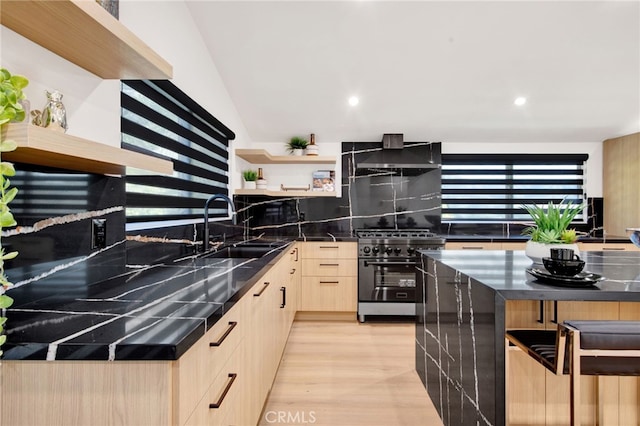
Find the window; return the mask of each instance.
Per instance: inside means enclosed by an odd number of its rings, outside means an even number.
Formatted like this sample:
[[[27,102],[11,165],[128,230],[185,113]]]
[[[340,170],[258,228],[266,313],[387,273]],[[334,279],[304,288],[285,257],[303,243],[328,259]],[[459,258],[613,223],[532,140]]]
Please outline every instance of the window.
[[[169,81],[163,80],[128,80],[121,83],[121,120],[122,146],[127,149],[172,160],[174,167],[173,176],[136,174],[128,171],[126,181],[126,215],[128,223],[167,221],[195,222],[197,218],[202,218],[205,201],[213,194],[228,194],[228,175],[229,141],[235,138],[234,133]],[[227,204],[221,201],[212,205],[210,217],[227,217]]]
[[[582,203],[585,198],[583,177],[584,163],[589,157],[585,154],[442,154],[442,223],[469,222],[514,222],[531,220],[522,205],[555,203],[564,202]],[[582,214],[575,219],[585,221]]]

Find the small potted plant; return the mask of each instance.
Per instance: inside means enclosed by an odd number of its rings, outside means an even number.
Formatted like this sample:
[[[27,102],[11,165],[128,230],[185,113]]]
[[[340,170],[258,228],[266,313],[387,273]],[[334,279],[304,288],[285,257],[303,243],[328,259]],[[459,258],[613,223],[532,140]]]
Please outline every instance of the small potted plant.
[[[256,183],[258,176],[258,172],[254,170],[250,169],[246,170],[245,169],[242,173],[244,182],[244,188],[247,189],[256,189]]]
[[[3,67],[0,71],[0,230],[15,226],[16,222],[10,210],[9,204],[14,198],[18,191],[15,187],[11,188],[9,178],[15,175],[15,170],[12,163],[2,161],[1,153],[15,150],[17,146],[16,141],[5,138],[7,125],[12,122],[21,122],[27,117],[21,102],[26,97],[22,90],[28,85],[28,79],[19,75],[13,75]],[[19,254],[15,251],[7,253],[0,240],[0,313],[12,305],[13,299],[5,294],[5,290],[13,285],[8,279],[4,270],[4,262],[14,258]],[[7,339],[3,328],[8,319],[0,314],[0,358],[2,354],[1,348]]]
[[[304,149],[306,149],[308,145],[308,141],[305,139],[297,136],[293,136],[287,144],[287,151],[291,154],[299,156],[303,154]]]
[[[532,238],[526,243],[525,254],[536,263],[542,263],[542,258],[550,256],[550,247],[556,247],[569,248],[573,249],[576,254],[580,254],[576,242],[578,238],[576,230],[569,227],[574,218],[585,208],[584,204],[574,204],[570,203],[563,205],[561,201],[557,204],[549,202],[545,208],[537,205],[527,206],[522,206],[529,214],[534,222],[534,226],[530,226],[524,229],[522,235],[528,235]]]

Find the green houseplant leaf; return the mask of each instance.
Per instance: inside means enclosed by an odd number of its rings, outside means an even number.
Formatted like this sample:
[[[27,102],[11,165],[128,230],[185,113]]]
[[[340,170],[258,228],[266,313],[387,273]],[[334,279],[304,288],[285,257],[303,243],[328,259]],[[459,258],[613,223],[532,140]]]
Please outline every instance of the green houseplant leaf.
[[[6,68],[0,68],[0,135],[6,135],[5,128],[10,122],[21,122],[27,117],[21,101],[26,97],[23,91],[29,82],[26,77],[19,75],[12,75]],[[14,200],[18,192],[17,188],[10,188],[10,181],[8,177],[14,176],[16,172],[12,163],[2,161],[0,156],[0,233],[3,228],[15,226],[16,222],[8,204]],[[9,308],[13,303],[13,299],[5,294],[6,289],[10,288],[12,284],[8,279],[4,270],[4,262],[13,259],[19,254],[15,251],[5,252],[0,240],[0,309]],[[17,149],[17,142],[9,139],[0,138],[0,154]],[[4,326],[6,322],[6,317],[0,317],[0,347],[5,343],[7,338],[4,332]],[[3,353],[0,349],[0,357]]]
[[[567,204],[548,202],[545,208],[539,205],[524,205],[522,206],[530,215],[535,225],[525,228],[521,234],[531,236],[531,241],[550,244],[559,243],[574,243],[578,237],[575,229],[568,229],[574,218],[586,207],[585,204],[577,204],[569,203]]]

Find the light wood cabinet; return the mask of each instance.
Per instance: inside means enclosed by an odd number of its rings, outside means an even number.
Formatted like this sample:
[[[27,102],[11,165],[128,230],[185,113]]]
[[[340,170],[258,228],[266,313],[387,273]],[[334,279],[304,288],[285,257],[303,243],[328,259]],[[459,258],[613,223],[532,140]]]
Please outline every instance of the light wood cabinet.
[[[640,163],[640,132],[607,140],[603,142],[603,192],[604,196],[603,223],[606,235],[613,236],[626,236],[626,228],[634,228],[640,226],[640,192],[638,188],[640,184],[640,175],[637,170]]]
[[[307,242],[299,244],[303,247],[301,251],[302,261],[302,280],[300,290],[300,311],[347,312],[357,312],[357,242]]]
[[[220,366],[219,371],[201,399],[195,401],[197,405],[186,422],[185,426],[221,425],[244,424],[239,422],[243,419],[243,394],[246,390],[246,369],[243,365],[244,358],[243,354],[247,349],[244,344],[239,344],[224,365]]]
[[[92,425],[98,426],[135,425],[173,426],[178,425],[242,425],[257,424],[264,404],[278,368],[297,306],[297,280],[290,274],[295,252],[282,255],[226,314],[176,361],[5,361],[0,362],[2,387],[11,391],[2,393],[0,425],[15,426],[42,424],[55,426]]]
[[[569,379],[567,375],[556,376],[513,345],[507,349],[507,396],[508,424],[517,425],[569,425]],[[542,328],[555,330],[558,322],[570,319],[632,319],[640,317],[640,306],[636,303],[627,303],[623,310],[621,302],[595,302],[508,300],[506,308],[506,328]],[[582,424],[618,425],[623,424],[637,424],[640,399],[638,388],[640,381],[636,378],[629,378],[584,376],[581,380],[582,410]],[[599,405],[595,397],[599,396]]]
[[[248,421],[240,424],[257,424],[265,401],[273,383],[295,314],[297,303],[297,293],[296,282],[291,280],[291,249],[281,260],[268,271],[245,297],[249,297],[251,319],[249,330],[246,335],[247,357],[249,365],[248,392],[248,399],[245,403]]]
[[[174,424],[183,425],[191,415],[199,401],[203,399],[210,400],[207,395],[214,382],[222,372],[222,368],[228,361],[243,339],[245,331],[248,326],[247,304],[245,300],[241,300],[217,323],[197,342],[173,364],[173,397],[176,408],[174,420]],[[221,387],[219,382],[216,387]],[[235,383],[236,388],[240,387]]]
[[[640,251],[640,248],[631,243],[580,243],[579,241],[578,246],[581,251]]]
[[[524,250],[526,242],[490,242],[486,241],[470,242],[460,242],[453,241],[445,243],[445,249],[452,250]]]

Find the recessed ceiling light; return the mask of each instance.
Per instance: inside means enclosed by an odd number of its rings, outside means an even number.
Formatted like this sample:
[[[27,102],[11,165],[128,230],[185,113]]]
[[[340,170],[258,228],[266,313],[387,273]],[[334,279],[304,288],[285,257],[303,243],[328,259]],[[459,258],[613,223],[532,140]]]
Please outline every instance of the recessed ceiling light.
[[[525,104],[527,100],[525,97],[518,97],[514,100],[514,104],[518,106],[521,106]]]
[[[358,105],[359,101],[359,98],[356,96],[351,96],[348,101],[349,105],[354,106]]]

